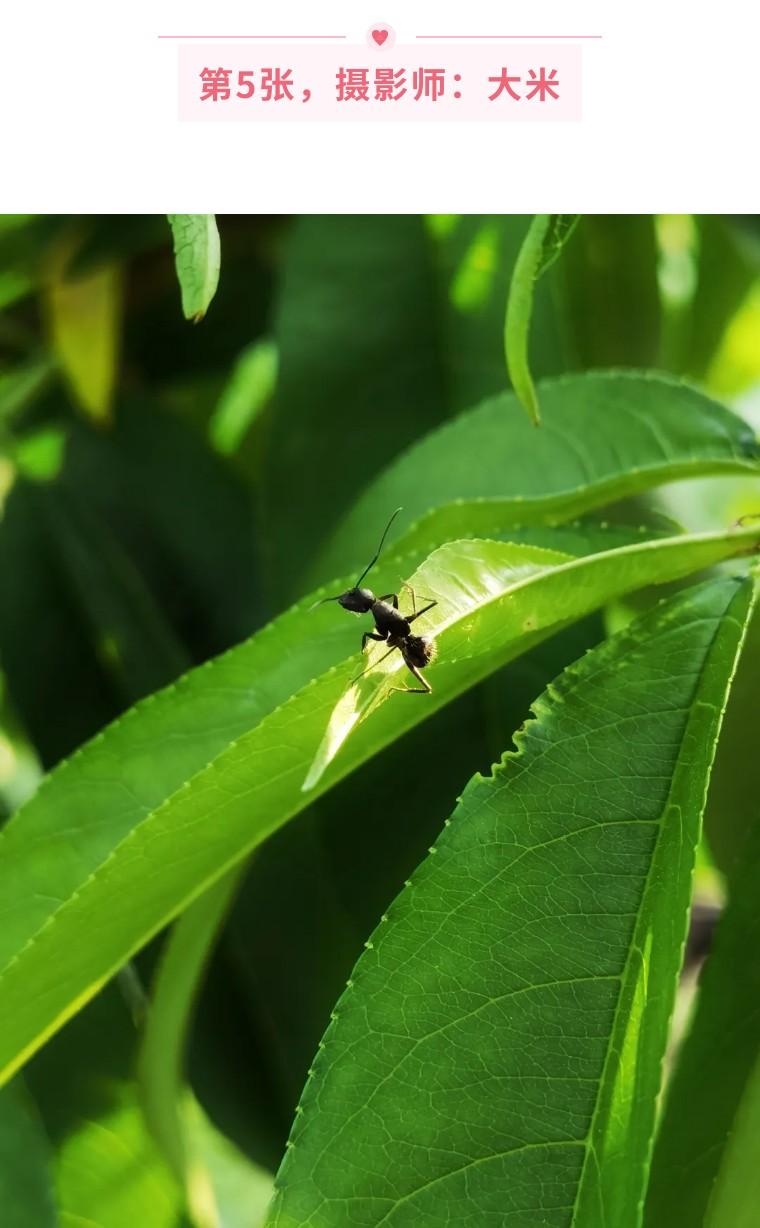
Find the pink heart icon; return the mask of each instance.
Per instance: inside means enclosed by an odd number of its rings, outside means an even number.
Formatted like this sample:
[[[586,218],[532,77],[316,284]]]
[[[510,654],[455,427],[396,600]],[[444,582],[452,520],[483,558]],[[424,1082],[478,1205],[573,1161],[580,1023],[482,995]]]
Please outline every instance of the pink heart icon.
[[[378,46],[382,46],[388,38],[388,29],[372,29],[372,38]]]

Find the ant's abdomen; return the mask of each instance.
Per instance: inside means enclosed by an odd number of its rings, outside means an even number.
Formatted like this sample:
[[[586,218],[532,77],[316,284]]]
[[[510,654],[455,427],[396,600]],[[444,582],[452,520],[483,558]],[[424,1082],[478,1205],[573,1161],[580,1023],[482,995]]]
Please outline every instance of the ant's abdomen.
[[[419,668],[423,668],[436,658],[437,647],[435,642],[432,638],[408,635],[405,642],[405,655],[410,663]]]

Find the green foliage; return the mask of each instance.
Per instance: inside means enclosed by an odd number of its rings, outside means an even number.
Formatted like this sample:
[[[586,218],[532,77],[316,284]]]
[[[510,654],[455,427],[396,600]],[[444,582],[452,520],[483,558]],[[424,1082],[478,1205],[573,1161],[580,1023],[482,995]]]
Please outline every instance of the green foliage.
[[[760,618],[755,610],[731,690],[711,782],[706,815],[707,833],[712,853],[725,874],[728,902],[715,936],[713,947],[700,981],[693,1017],[670,1082],[655,1149],[644,1219],[645,1228],[662,1228],[675,1222],[691,1228],[703,1225],[751,1224],[758,1206],[756,1151],[757,1072],[760,1038],[757,1004],[760,991],[760,918],[757,907],[757,884],[760,861],[760,829],[757,822],[758,761],[754,751],[753,728],[757,702],[757,670],[760,645]]]
[[[119,266],[107,265],[84,277],[71,278],[65,269],[54,277],[48,289],[48,309],[53,350],[62,370],[70,382],[73,394],[83,410],[97,422],[102,422],[110,417],[116,381],[121,308],[121,280]]]
[[[728,579],[687,591],[571,667],[535,704],[535,716],[518,735],[517,747],[488,777],[472,780],[438,841],[374,932],[336,1007],[302,1099],[269,1222],[276,1226],[491,1224],[538,1222],[560,1228],[572,1215],[583,1225],[633,1225],[643,1189],[660,1073],[687,915],[690,879],[708,775],[722,710],[753,594],[753,582]]]
[[[575,361],[583,368],[624,365],[646,367],[661,366],[666,330],[658,281],[662,276],[655,221],[651,216],[584,215],[558,264],[557,275],[564,287],[573,315],[573,344]],[[719,295],[715,311],[725,313],[726,304]]]
[[[535,283],[541,275],[557,258],[578,222],[578,215],[536,215],[531,223],[514,267],[505,317],[504,340],[507,369],[517,396],[535,426],[540,423],[539,405],[528,361],[528,344]]]
[[[214,215],[167,215],[172,231],[176,269],[181,291],[182,308],[185,318],[196,323],[203,319],[215,294],[219,280],[221,255],[219,235]]]
[[[36,1103],[41,1126],[50,1141],[49,1178],[55,1189],[55,1199],[62,1224],[101,1224],[110,1228],[125,1228],[138,1222],[148,1228],[190,1228],[182,1215],[182,1195],[146,1127],[130,1065],[136,1023],[120,990],[123,982],[111,986],[34,1060],[25,1071],[28,1088]]]
[[[320,556],[315,571],[319,581],[336,572],[353,551],[357,563],[370,558],[388,509],[401,505],[414,524],[396,543],[421,540],[431,548],[455,537],[502,532],[522,525],[555,524],[591,509],[645,491],[659,484],[702,474],[755,473],[759,446],[747,425],[685,383],[634,373],[594,373],[548,382],[542,386],[543,427],[538,433],[511,407],[515,399],[508,394],[487,401],[424,438],[400,456],[370,485]]]
[[[410,577],[411,587],[437,603],[423,630],[436,636],[442,660],[430,668],[437,688],[426,708],[430,712],[546,635],[547,631],[585,615],[621,593],[669,581],[712,564],[736,551],[735,536],[663,538],[575,559],[540,548],[509,543],[455,542],[437,549]],[[365,674],[349,685],[330,715],[320,746],[302,788],[313,789],[349,737],[360,730],[364,721],[381,715],[389,725],[391,715],[379,705],[390,697],[393,685],[404,684],[398,673],[404,667],[397,653],[387,656],[383,644],[370,657]],[[401,728],[423,709],[400,711],[395,700],[393,724]],[[751,549],[760,539],[760,530],[747,537]]]
[[[756,1216],[758,863],[755,722],[760,619],[749,621],[760,541],[757,503],[760,452],[753,424],[715,399],[715,386],[750,392],[760,381],[756,223],[722,218],[442,216],[255,218],[174,215],[175,270],[164,217],[0,218],[0,1072],[0,1202],[13,1227],[263,1228],[277,1171],[271,1225],[508,1225],[512,1228],[748,1228]],[[435,638],[438,654],[424,669],[432,694],[396,694],[412,680],[397,649],[360,640],[372,617],[354,621],[335,601],[368,565],[391,511],[404,507],[364,585],[398,597],[401,612],[436,601],[411,631]],[[700,908],[727,899],[693,1008],[695,925],[679,977],[692,897]],[[541,406],[539,431],[519,407]]]
[[[757,907],[757,885],[760,860],[760,826],[757,821],[757,794],[745,775],[755,767],[747,760],[740,768],[744,785],[755,802],[740,857],[733,865],[729,903],[717,929],[713,953],[700,984],[695,1017],[672,1080],[655,1153],[645,1219],[646,1228],[664,1228],[675,1221],[687,1228],[750,1223],[758,1205],[756,1156],[758,1097],[757,1067],[760,1060],[760,1031],[757,1006],[760,999],[760,918]],[[756,663],[753,655],[742,667]],[[713,794],[720,781],[713,779]],[[695,1102],[703,1111],[694,1112]]]
[[[183,1114],[183,1074],[188,1026],[204,966],[238,883],[238,875],[231,874],[218,882],[184,913],[167,946],[153,989],[151,1009],[147,1021],[140,1057],[140,1081],[146,1121],[160,1145],[164,1155],[192,1200],[194,1191],[194,1172],[198,1162],[191,1156]]]
[[[437,309],[432,247],[419,217],[305,217],[296,221],[283,270],[274,334],[281,364],[264,487],[269,535],[268,561],[279,598],[297,595],[304,590],[295,586],[316,545],[372,477],[401,448],[446,417],[446,389]],[[315,416],[315,391],[329,411]],[[293,515],[294,498],[309,516]],[[325,472],[337,475],[335,481],[325,481]],[[349,346],[350,361],[339,360]]]
[[[21,1080],[0,1092],[0,1204],[3,1208],[4,1222],[8,1228],[58,1228],[59,1221],[55,1206],[49,1164],[50,1147],[33,1102],[26,1093]]]
[[[338,746],[357,724],[353,686],[341,695],[358,662],[334,643],[291,654],[287,671],[290,693],[276,706],[284,672],[278,659],[293,631],[302,640],[303,607],[296,607],[256,638],[129,712],[49,776],[37,796],[6,825],[0,848],[7,881],[4,894],[10,920],[0,938],[0,989],[10,1017],[0,1036],[0,1077],[6,1078],[143,944],[214,879],[304,807],[304,789],[336,781],[409,728],[555,628],[630,589],[682,576],[760,544],[760,527],[719,535],[670,539],[565,562],[562,556],[528,547],[478,541],[445,547],[411,578],[442,596],[441,644],[447,653],[435,694],[426,706],[375,706],[378,688],[388,697],[388,677],[396,662],[370,674],[368,699],[361,695],[361,717],[372,704],[373,720],[356,731],[339,763],[331,764]],[[167,743],[182,732],[179,754],[164,753],[159,771],[149,749]],[[197,838],[209,811],[218,817],[213,840]],[[61,848],[60,830],[77,832],[76,853]],[[156,858],[162,873],[145,876],[146,858]],[[26,993],[30,978],[40,987],[34,999]],[[82,940],[96,926],[98,945]],[[252,697],[250,677],[258,678]]]

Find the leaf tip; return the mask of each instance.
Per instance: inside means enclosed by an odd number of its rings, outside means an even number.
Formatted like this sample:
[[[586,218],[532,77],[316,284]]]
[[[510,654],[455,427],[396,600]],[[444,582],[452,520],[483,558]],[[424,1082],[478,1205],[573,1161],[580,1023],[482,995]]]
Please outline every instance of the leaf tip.
[[[311,766],[301,786],[300,792],[305,793],[309,792],[313,789],[320,779],[324,769],[316,760]]]

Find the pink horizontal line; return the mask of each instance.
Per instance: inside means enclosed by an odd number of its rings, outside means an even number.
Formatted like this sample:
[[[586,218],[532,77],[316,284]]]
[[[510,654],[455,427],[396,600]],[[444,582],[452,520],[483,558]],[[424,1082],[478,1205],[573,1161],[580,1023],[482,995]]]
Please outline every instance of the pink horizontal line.
[[[158,39],[230,39],[234,40],[249,39],[259,39],[275,41],[287,39],[344,39],[348,37],[343,34],[290,34],[268,35],[230,34],[222,35],[216,34],[194,35],[184,35],[158,35]]]
[[[445,34],[435,34],[433,35],[416,35],[416,39],[492,39],[547,39],[551,40],[566,39],[576,40],[587,39],[603,39],[601,34],[563,34],[559,35],[537,34],[530,35],[474,34],[461,34],[457,35]]]

